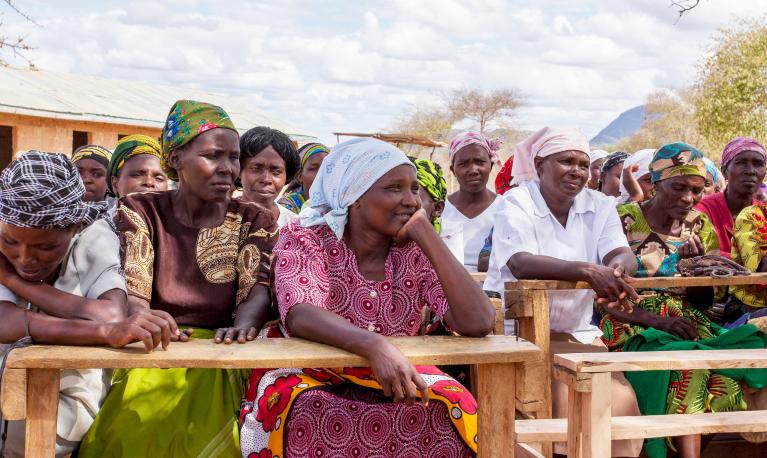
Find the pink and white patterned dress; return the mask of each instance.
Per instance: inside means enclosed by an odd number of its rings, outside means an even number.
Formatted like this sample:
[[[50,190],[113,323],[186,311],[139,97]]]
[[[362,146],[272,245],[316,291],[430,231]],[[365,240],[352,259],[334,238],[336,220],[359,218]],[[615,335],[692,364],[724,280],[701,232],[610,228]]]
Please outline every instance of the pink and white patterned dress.
[[[253,372],[241,415],[241,447],[244,457],[362,456],[455,457],[471,456],[476,450],[476,401],[461,384],[434,367],[416,367],[429,387],[433,402],[429,406],[396,404],[384,395],[368,368],[294,369],[257,370]],[[421,310],[425,305],[441,318],[448,311],[448,305],[441,284],[429,260],[415,243],[391,249],[385,265],[385,280],[367,281],[359,272],[355,255],[343,241],[337,239],[329,227],[324,225],[305,228],[292,222],[281,229],[279,241],[275,247],[275,288],[282,324],[289,334],[285,319],[293,305],[305,303],[330,310],[357,326],[387,336],[413,336],[418,334],[421,322]]]

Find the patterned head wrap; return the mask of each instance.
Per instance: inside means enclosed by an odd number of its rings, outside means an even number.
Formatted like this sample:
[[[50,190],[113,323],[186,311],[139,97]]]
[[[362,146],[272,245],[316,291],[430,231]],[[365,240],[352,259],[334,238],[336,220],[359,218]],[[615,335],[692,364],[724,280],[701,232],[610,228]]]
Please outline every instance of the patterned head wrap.
[[[466,131],[453,138],[449,146],[449,161],[452,165],[455,156],[460,150],[466,146],[474,144],[478,144],[489,154],[491,162],[495,165],[501,167],[501,162],[497,152],[501,148],[502,142],[499,138],[489,139],[480,133],[471,131]]]
[[[651,178],[653,184],[672,177],[681,176],[699,176],[706,179],[706,169],[703,154],[691,145],[682,142],[678,142],[665,145],[658,149],[655,153],[649,167]]]
[[[604,162],[600,170],[600,173],[603,173],[611,169],[616,165],[624,163],[629,156],[626,152],[618,151],[611,153],[606,157]]]
[[[330,150],[326,146],[319,143],[307,143],[298,150],[298,154],[300,158],[300,164],[302,169],[306,162],[313,156],[317,154],[329,154]]]
[[[162,152],[158,141],[146,135],[137,134],[127,136],[118,141],[109,163],[107,182],[110,192],[113,192],[111,182],[111,178],[118,175],[119,171],[130,158],[141,155],[152,155],[162,160]]]
[[[722,189],[724,188],[724,179],[723,175],[716,166],[714,162],[707,157],[703,158],[705,164],[706,170],[706,175],[711,175],[712,179],[712,183]]]
[[[439,165],[429,160],[410,157],[409,158],[416,167],[418,183],[429,195],[435,202],[445,202],[447,195],[447,188],[442,169]],[[439,233],[441,228],[440,219],[435,216],[432,221],[435,230]]]
[[[98,145],[85,145],[78,148],[72,153],[71,162],[74,164],[83,159],[93,159],[108,169],[112,153],[107,149]]]
[[[516,145],[512,170],[513,183],[517,184],[528,181],[539,181],[534,160],[537,156],[543,158],[565,151],[581,151],[590,157],[590,149],[588,141],[579,129],[571,128],[556,128],[544,127]]]
[[[767,153],[762,145],[753,138],[743,137],[739,137],[734,139],[725,146],[722,155],[721,164],[722,170],[725,170],[727,166],[737,155],[747,151],[754,151],[762,155],[767,161]]]
[[[514,159],[513,155],[506,160],[506,161],[501,168],[495,179],[495,190],[498,195],[502,195],[511,188],[511,183],[513,178],[512,173]]]
[[[169,179],[178,182],[178,176],[175,170],[167,163],[171,151],[182,147],[204,132],[217,128],[224,128],[237,131],[228,114],[221,108],[212,104],[188,100],[180,100],[174,103],[170,110],[161,134],[162,152],[162,166]]]
[[[98,219],[108,206],[108,202],[83,202],[85,188],[76,167],[62,154],[28,151],[12,162],[0,175],[0,221],[19,227],[44,228],[64,228],[80,223],[87,225]]]
[[[327,223],[338,239],[342,238],[348,218],[348,207],[360,198],[373,184],[394,167],[405,164],[415,167],[403,152],[386,142],[370,138],[357,138],[337,144],[323,162],[310,190],[310,198],[302,208],[299,216],[301,226],[308,227]]]

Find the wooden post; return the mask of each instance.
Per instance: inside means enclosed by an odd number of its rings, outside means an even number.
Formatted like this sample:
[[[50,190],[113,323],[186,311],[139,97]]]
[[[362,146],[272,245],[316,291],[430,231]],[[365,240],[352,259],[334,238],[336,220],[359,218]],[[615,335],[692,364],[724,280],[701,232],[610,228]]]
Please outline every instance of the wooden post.
[[[529,290],[524,292],[524,300],[529,301],[532,309],[531,317],[518,318],[519,326],[518,335],[522,338],[529,341],[542,349],[543,357],[542,361],[533,363],[525,363],[522,370],[518,372],[517,383],[520,399],[527,401],[531,393],[539,393],[541,403],[535,412],[535,417],[539,419],[547,419],[552,417],[551,383],[550,330],[549,321],[550,314],[547,290]],[[550,458],[553,453],[553,446],[551,442],[543,442],[542,447],[542,454]]]
[[[29,458],[49,458],[55,455],[56,428],[60,383],[60,371],[56,369],[29,369],[28,373],[26,426],[25,441],[25,456]]]
[[[611,456],[611,373],[607,372],[591,374],[591,386],[589,391],[577,391],[578,387],[575,383],[568,387],[568,456],[576,458],[602,458]]]
[[[478,458],[514,457],[515,393],[515,378],[516,364],[496,364],[483,364],[477,366],[478,436]]]

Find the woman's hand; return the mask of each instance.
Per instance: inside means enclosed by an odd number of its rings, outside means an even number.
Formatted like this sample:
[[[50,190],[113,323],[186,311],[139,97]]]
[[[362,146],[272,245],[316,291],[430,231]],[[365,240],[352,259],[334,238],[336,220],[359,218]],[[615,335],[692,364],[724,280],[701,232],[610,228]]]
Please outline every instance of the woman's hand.
[[[0,255],[0,283],[5,284],[8,278],[12,276],[17,276],[18,274],[13,266],[1,252]]]
[[[421,208],[414,213],[398,232],[394,239],[395,243],[400,246],[405,244],[411,240],[418,242],[418,236],[428,229],[436,234],[431,223],[428,218],[425,210]]]
[[[258,333],[258,330],[253,326],[248,327],[229,327],[216,329],[214,341],[216,344],[220,343],[231,344],[236,339],[237,342],[241,344],[254,340]]]
[[[696,325],[689,318],[679,317],[660,317],[656,327],[661,330],[668,333],[679,337],[686,340],[698,340],[698,334]]]
[[[428,387],[422,377],[418,374],[413,366],[396,347],[382,338],[379,343],[368,357],[370,361],[373,374],[381,385],[386,396],[392,397],[395,402],[404,402],[410,406],[417,401],[417,391],[421,391],[421,401],[424,405],[428,405],[429,399]]]
[[[700,239],[698,236],[693,234],[688,240],[678,248],[677,253],[680,259],[686,258],[690,258],[703,255],[704,254],[704,248]]]
[[[144,345],[147,354],[160,345],[166,350],[174,334],[179,333],[175,321],[165,312],[153,310],[141,313],[137,313],[122,321],[115,323],[106,323],[106,343],[113,348],[119,348],[140,340]]]
[[[585,278],[594,291],[601,305],[611,308],[618,308],[623,311],[630,313],[633,308],[629,300],[638,300],[638,296],[636,292],[630,284],[633,280],[633,278],[625,274],[624,266],[610,267],[592,264],[585,269]]]

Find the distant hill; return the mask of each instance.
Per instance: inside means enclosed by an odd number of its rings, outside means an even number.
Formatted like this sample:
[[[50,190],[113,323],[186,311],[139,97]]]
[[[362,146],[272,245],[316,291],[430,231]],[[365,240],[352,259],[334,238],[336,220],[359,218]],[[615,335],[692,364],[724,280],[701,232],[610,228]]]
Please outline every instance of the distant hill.
[[[620,140],[631,135],[640,129],[644,121],[644,106],[637,106],[620,114],[616,119],[611,122],[590,141],[591,147],[598,147],[610,145],[614,145]]]

